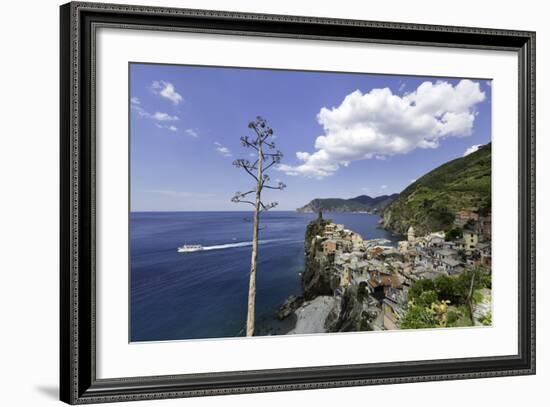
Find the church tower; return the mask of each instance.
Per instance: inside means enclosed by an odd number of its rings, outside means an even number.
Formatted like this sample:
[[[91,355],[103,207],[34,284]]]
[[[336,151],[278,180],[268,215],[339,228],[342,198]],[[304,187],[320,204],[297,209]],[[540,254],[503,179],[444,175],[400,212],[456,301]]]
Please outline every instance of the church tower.
[[[408,237],[408,242],[413,242],[415,239],[415,231],[412,225],[409,228],[407,233]]]

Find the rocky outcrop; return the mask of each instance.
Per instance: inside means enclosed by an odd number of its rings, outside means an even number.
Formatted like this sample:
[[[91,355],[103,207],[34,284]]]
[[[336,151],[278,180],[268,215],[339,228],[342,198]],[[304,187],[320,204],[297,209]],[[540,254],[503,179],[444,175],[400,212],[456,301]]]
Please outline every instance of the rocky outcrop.
[[[318,237],[323,234],[324,226],[331,222],[320,217],[317,220],[310,222],[306,229],[305,238],[305,268],[302,277],[302,281],[305,300],[311,300],[318,296],[325,295],[333,295],[336,285],[336,277],[333,272],[333,256],[325,256],[322,254],[321,239]]]
[[[311,222],[306,229],[305,242],[305,269],[302,275],[303,297],[290,296],[279,309],[276,315],[280,320],[292,316],[296,321],[296,327],[287,333],[313,333],[363,331],[372,330],[372,323],[380,313],[379,302],[370,296],[365,283],[341,285],[341,276],[334,264],[334,254],[323,254],[322,246],[324,227],[331,222],[320,217],[316,220]]]
[[[314,299],[305,303],[295,311],[296,320],[296,324],[294,328],[287,333],[290,334],[300,334],[323,333],[328,332],[326,325],[326,321],[328,316],[338,303],[338,299],[330,296],[319,296]]]
[[[345,332],[368,331],[372,330],[372,323],[376,318],[380,311],[377,301],[368,295],[365,285],[351,285],[346,288],[341,296],[336,297],[339,299],[338,306],[334,307],[325,322],[326,332]]]
[[[334,291],[337,287],[338,278],[334,275],[333,268],[333,256],[321,256],[318,251],[313,251],[310,253],[306,253],[306,265],[302,277],[302,281],[305,299],[310,300],[318,296],[325,295],[333,295]]]
[[[289,316],[297,309],[302,305],[304,301],[303,297],[299,297],[292,295],[282,304],[278,310],[275,315],[279,320],[283,320]]]

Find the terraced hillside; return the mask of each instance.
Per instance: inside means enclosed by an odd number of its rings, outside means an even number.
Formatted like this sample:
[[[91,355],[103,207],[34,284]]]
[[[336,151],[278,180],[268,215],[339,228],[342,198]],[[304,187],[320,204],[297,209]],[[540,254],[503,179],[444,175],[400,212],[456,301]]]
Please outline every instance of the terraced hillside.
[[[491,205],[491,143],[479,148],[478,151],[446,163],[428,173],[407,187],[383,212],[383,227],[398,233],[405,233],[410,225],[414,226],[418,234],[428,233],[433,231],[449,229],[452,225],[457,211],[464,209],[476,209],[482,214],[489,212]]]

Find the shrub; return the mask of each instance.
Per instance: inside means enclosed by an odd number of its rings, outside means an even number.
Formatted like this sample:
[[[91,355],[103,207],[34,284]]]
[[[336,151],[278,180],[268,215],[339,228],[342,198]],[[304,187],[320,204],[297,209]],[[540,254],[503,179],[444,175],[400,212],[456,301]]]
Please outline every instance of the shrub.
[[[418,305],[411,304],[406,314],[401,318],[400,323],[400,328],[405,329],[433,328],[439,326],[433,314],[429,309],[429,308],[417,306]]]
[[[418,306],[426,307],[430,307],[433,303],[437,302],[438,298],[438,297],[436,292],[432,290],[428,290],[421,293],[421,294],[416,301]]]
[[[486,315],[483,316],[478,319],[484,326],[491,326],[492,324],[492,314],[490,310]]]
[[[452,309],[451,311],[450,309],[447,315],[447,326],[455,326],[455,325],[459,320],[462,316],[457,310]]]

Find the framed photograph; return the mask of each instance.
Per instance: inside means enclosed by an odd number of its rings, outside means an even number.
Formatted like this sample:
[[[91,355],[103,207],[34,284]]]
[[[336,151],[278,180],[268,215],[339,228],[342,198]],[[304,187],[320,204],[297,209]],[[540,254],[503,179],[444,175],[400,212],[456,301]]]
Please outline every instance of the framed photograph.
[[[531,374],[535,374],[535,33],[503,30],[72,2],[61,6],[61,273],[60,277],[61,401],[76,404]]]

